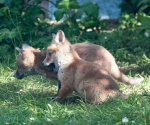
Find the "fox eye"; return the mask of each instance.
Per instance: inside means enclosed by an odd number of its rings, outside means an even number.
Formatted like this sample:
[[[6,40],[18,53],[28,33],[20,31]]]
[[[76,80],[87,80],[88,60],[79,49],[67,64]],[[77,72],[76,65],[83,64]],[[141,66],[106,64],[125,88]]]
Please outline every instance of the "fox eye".
[[[51,56],[51,53],[50,52],[46,55]]]

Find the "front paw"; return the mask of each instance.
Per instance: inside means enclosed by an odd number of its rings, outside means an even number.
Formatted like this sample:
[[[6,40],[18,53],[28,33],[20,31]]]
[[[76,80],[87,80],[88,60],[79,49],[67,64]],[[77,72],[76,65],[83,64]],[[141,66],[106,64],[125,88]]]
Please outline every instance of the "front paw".
[[[52,101],[56,101],[57,97],[57,94],[56,94],[52,97]]]
[[[61,103],[63,100],[62,101],[61,97],[58,97],[57,93],[52,99],[52,101],[55,101]]]

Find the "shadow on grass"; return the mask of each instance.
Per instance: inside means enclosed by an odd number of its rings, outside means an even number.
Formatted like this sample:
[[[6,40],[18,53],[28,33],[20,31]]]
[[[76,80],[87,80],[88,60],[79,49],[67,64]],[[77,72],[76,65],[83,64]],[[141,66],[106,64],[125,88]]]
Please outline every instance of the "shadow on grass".
[[[81,114],[81,116],[85,114],[86,112],[85,110],[89,111],[87,116],[92,118],[90,119],[97,119],[98,121],[99,117],[101,117],[105,115],[106,120],[107,118],[106,114],[110,114],[110,112],[112,116],[118,115],[120,120],[121,118],[122,120],[122,115],[127,114],[129,115],[127,116],[132,118],[134,114],[139,114],[139,110],[142,110],[141,107],[147,107],[150,103],[150,93],[144,91],[141,95],[137,94],[133,94],[127,99],[122,99],[121,97],[117,99],[116,98],[110,99],[102,104],[96,106],[84,101],[81,97],[74,93],[69,96],[58,106],[56,102],[52,103],[52,98],[56,93],[58,91],[52,91],[48,89],[44,90],[36,88],[32,89],[32,88],[25,91],[18,91],[24,88],[22,83],[17,84],[16,82],[10,82],[12,83],[7,83],[1,84],[0,93],[0,101],[7,102],[11,102],[10,104],[2,105],[0,106],[1,112],[0,110],[0,115],[4,114],[3,115],[1,119],[0,117],[0,123],[5,125],[4,118],[5,120],[8,116],[10,120],[7,122],[14,124],[19,122],[20,124],[24,122],[28,124],[35,125],[44,125],[48,124],[48,123],[45,118],[49,116],[49,111],[48,113],[44,110],[47,110],[47,104],[51,104],[52,107],[57,108],[58,112],[57,116],[58,116],[59,120],[52,117],[52,121],[57,124],[61,118],[61,122],[65,122],[65,121],[60,114],[63,112],[67,104],[67,109],[70,111],[74,110],[77,111],[73,114]],[[112,117],[114,123],[118,122],[118,118],[116,118],[116,119]],[[29,119],[33,117],[35,118],[34,122]],[[144,111],[147,113],[150,110],[148,108],[148,111]],[[82,109],[82,111],[78,110],[76,109]],[[45,116],[44,112],[48,114]],[[19,121],[16,121],[18,117]],[[149,117],[146,118],[149,120]],[[144,117],[146,116],[141,116]]]
[[[0,85],[0,101],[6,102],[7,100],[8,104],[7,102],[8,106],[10,104],[15,106],[19,105],[23,103],[28,103],[29,101],[32,105],[32,103],[36,103],[36,106],[41,106],[45,101],[45,103],[54,102],[53,99],[55,95],[56,93],[57,95],[57,91],[51,91],[51,89],[47,89],[43,91],[42,89],[31,89],[33,88],[24,91],[23,86],[24,83],[19,83],[19,84],[15,82],[11,82],[9,83],[5,83]],[[66,104],[76,104],[80,102],[81,101],[85,102],[82,98],[75,93],[74,92],[68,96],[61,104],[65,105]]]
[[[15,83],[17,82],[9,82],[11,83],[6,83],[0,84],[0,100],[3,101],[8,99],[12,97],[14,97],[15,94],[16,96],[17,91],[21,89],[23,87],[21,85],[17,84]]]
[[[35,125],[39,125],[43,124],[43,120],[44,121],[46,125],[47,123],[44,118],[44,115],[41,123],[40,121],[39,123],[40,119],[38,119],[37,113],[41,114],[39,112],[39,111],[36,112],[35,110],[40,110],[42,109],[44,111],[47,105],[50,101],[50,96],[53,96],[54,94],[53,92],[49,91],[44,91],[46,92],[37,89],[31,90],[33,89],[26,90],[24,91],[22,81],[19,82],[19,85],[18,83],[14,81],[14,82],[5,83],[1,83],[0,86],[0,123],[1,125],[8,124],[24,124],[22,123],[30,124],[34,125],[34,122],[38,124]],[[35,119],[33,123],[32,117]]]
[[[10,104],[9,103],[12,105],[19,105],[24,102],[25,103],[31,102],[34,101],[32,102],[38,101],[36,102],[37,104],[39,100],[39,103],[42,103],[40,102],[44,100],[49,101],[51,101],[53,96],[54,96],[55,92],[47,89],[43,91],[43,90],[38,88],[36,89],[31,89],[33,88],[26,90],[25,90],[22,83],[11,82],[9,83],[0,84],[0,101],[3,102],[10,102],[6,104]]]
[[[44,103],[48,103],[53,101],[53,98],[57,91],[53,91],[46,89],[48,90],[43,91],[40,89],[30,89],[26,91],[20,91],[23,89],[22,84],[17,84],[14,82],[9,83],[1,84],[0,93],[0,100],[6,102],[4,101],[10,102],[14,105],[19,105],[23,103],[23,102],[26,103],[31,102],[36,103],[37,107],[38,105],[40,106]],[[78,104],[80,102],[89,103],[82,98],[74,92],[75,93],[70,94],[61,104],[65,105],[66,104]],[[146,97],[150,96],[150,94],[145,92],[141,95],[131,95],[129,98],[132,96],[135,96]],[[114,98],[115,99],[109,99],[108,102],[112,100],[118,100]]]
[[[142,92],[142,94],[131,94],[127,97],[129,98],[124,98],[120,96],[116,98],[110,98],[106,101],[102,103],[102,104],[106,105],[104,104],[108,105],[106,104],[110,105],[110,103],[122,101],[124,102],[125,101],[130,102],[130,101],[132,102],[133,100],[137,102],[138,104],[139,100],[144,100],[142,99],[146,100],[145,99],[149,101],[150,104],[150,93],[149,93],[145,91],[146,92]],[[75,94],[77,93],[74,93],[70,95],[65,99],[64,100],[64,101],[60,103],[63,105],[67,105],[65,104],[70,105],[74,105],[82,103],[89,104],[93,105],[93,104],[87,101],[78,95]],[[101,105],[100,103],[99,105]]]

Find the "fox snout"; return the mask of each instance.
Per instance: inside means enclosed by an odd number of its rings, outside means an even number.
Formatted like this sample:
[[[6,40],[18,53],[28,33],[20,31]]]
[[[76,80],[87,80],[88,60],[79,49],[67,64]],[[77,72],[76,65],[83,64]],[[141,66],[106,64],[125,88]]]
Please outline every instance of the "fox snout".
[[[14,75],[14,77],[18,79],[22,79],[24,76],[25,75],[21,74],[17,71],[16,72]]]
[[[44,60],[42,63],[43,66],[49,66],[50,64],[50,63]]]

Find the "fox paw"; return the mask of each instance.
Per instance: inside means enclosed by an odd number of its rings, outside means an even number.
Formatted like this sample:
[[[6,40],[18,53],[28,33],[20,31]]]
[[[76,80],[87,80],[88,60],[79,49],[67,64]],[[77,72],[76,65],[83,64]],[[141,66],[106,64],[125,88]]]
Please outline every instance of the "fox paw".
[[[52,101],[56,101],[57,97],[57,94],[56,94],[52,97]]]

